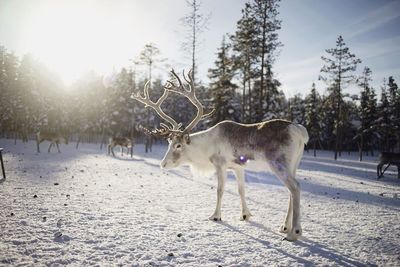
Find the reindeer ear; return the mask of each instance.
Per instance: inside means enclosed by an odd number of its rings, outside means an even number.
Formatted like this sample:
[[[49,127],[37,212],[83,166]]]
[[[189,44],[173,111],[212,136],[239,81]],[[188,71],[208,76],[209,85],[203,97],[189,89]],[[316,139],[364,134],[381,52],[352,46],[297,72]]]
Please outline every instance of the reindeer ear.
[[[189,134],[184,134],[183,137],[184,142],[189,145],[191,141],[190,138]]]

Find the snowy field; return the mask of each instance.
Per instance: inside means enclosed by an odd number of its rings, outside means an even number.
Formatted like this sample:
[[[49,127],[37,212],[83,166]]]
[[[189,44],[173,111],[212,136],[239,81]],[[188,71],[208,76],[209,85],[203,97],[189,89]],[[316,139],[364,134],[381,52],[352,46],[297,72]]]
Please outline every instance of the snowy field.
[[[246,173],[246,191],[249,208],[253,215],[250,222],[240,221],[240,202],[233,176],[229,176],[223,201],[222,222],[209,221],[208,217],[214,212],[216,198],[216,177],[209,178],[193,176],[185,169],[167,172],[161,170],[158,165],[167,146],[154,146],[152,154],[145,154],[143,146],[135,146],[133,159],[116,151],[116,158],[106,155],[106,151],[93,144],[82,144],[77,151],[74,143],[60,146],[62,153],[47,153],[48,143],[41,143],[42,153],[37,154],[35,142],[14,145],[12,140],[0,139],[0,146],[5,148],[4,158],[8,177],[6,181],[0,184],[0,266],[63,266],[68,264],[82,266],[333,266],[400,266],[400,182],[394,167],[380,180],[376,180],[376,158],[368,158],[363,162],[358,162],[355,155],[344,154],[340,160],[334,161],[331,153],[322,153],[317,159],[305,153],[297,177],[302,186],[301,199],[303,238],[295,242],[283,241],[278,229],[286,213],[288,194],[286,190],[275,177],[267,173]]]

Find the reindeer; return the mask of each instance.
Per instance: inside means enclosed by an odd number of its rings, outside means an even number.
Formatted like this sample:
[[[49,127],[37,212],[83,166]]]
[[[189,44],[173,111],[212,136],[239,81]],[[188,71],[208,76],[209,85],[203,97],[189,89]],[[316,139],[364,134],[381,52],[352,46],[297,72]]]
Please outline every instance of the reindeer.
[[[67,138],[63,135],[59,133],[39,132],[36,134],[37,140],[37,152],[40,153],[40,143],[41,143],[46,140],[51,142],[50,143],[48,150],[48,153],[50,153],[51,147],[54,145],[56,145],[59,153],[61,153],[59,146],[60,143],[67,144],[68,144],[68,138]]]
[[[208,129],[194,133],[190,133],[200,121],[209,117],[213,112],[204,115],[203,107],[195,94],[192,72],[188,72],[188,78],[183,72],[183,77],[188,85],[184,85],[178,75],[172,69],[173,81],[167,81],[163,94],[155,103],[149,98],[148,83],[144,86],[144,95],[140,94],[130,96],[136,100],[155,110],[160,117],[170,124],[160,123],[161,128],[153,130],[145,129],[147,133],[168,139],[169,145],[167,152],[161,162],[161,168],[168,170],[183,165],[189,165],[193,169],[216,172],[218,180],[216,209],[209,220],[221,221],[221,203],[228,169],[234,171],[237,180],[242,210],[240,219],[247,221],[252,216],[246,203],[244,185],[245,169],[258,170],[271,170],[282,182],[286,186],[290,193],[288,211],[279,232],[286,233],[285,240],[295,241],[303,234],[300,222],[300,197],[299,184],[294,177],[302,156],[305,145],[309,139],[307,131],[302,125],[283,120],[273,120],[250,124],[243,124],[231,121],[223,121]],[[182,125],[169,116],[161,109],[161,105],[171,92],[185,96],[197,109],[197,115],[185,129],[181,129]]]
[[[109,139],[108,150],[108,156],[110,153],[110,151],[115,158],[115,155],[113,149],[115,146],[119,145],[121,148],[121,155],[123,155],[123,147],[126,147],[128,151],[129,149],[132,157],[133,153],[133,146],[132,142],[129,138],[125,137],[112,137]]]

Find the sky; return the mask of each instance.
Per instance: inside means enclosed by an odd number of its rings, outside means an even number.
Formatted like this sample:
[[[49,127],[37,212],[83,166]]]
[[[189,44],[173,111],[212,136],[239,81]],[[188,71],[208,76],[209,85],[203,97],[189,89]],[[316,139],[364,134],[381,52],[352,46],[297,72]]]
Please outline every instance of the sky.
[[[83,1],[73,0],[0,0],[0,44],[20,56],[29,53],[46,65],[52,71],[59,74],[67,86],[90,70],[107,75],[120,68],[132,66],[131,60],[137,57],[146,43],[154,43],[161,50],[161,58],[167,59],[156,66],[155,75],[164,77],[171,67],[177,70],[190,68],[191,62],[190,57],[181,49],[185,30],[179,21],[189,10],[184,0],[87,0]],[[274,69],[277,78],[282,84],[281,88],[288,97],[299,93],[303,96],[309,92],[312,82],[316,82],[318,91],[323,93],[327,85],[317,81],[323,62],[320,57],[326,54],[325,49],[334,47],[338,36],[342,35],[351,52],[364,61],[359,66],[357,71],[358,75],[366,65],[373,71],[373,85],[377,90],[381,87],[384,77],[392,76],[400,83],[400,0],[332,0],[328,1],[314,0],[282,0],[279,10],[283,28],[279,31],[279,38],[284,45],[280,50]],[[198,55],[198,74],[204,83],[208,83],[207,72],[213,65],[224,34],[233,34],[240,16],[245,0],[203,0],[201,12],[211,16],[208,25],[200,37],[202,41]],[[350,93],[358,93],[359,89],[355,86],[345,89]],[[138,73],[145,76],[146,70],[138,68]]]

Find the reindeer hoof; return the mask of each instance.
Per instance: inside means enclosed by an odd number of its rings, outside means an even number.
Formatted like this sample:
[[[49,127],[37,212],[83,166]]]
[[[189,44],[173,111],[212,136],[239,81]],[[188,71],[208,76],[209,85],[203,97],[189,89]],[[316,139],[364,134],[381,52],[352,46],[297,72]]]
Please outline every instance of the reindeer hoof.
[[[221,221],[221,217],[219,217],[211,216],[209,219],[216,222],[219,221]]]
[[[253,216],[249,213],[245,213],[247,214],[242,214],[241,218],[239,219],[242,221],[249,221],[251,216]]]
[[[283,225],[280,227],[280,228],[279,232],[284,233],[288,233],[289,231],[288,227],[287,227]]]
[[[291,238],[286,237],[281,240],[286,241],[293,242],[297,240],[295,239],[293,239]]]
[[[302,229],[301,228],[297,228],[297,230],[295,227],[295,231],[294,231],[296,235],[297,236],[301,236],[302,234]]]

